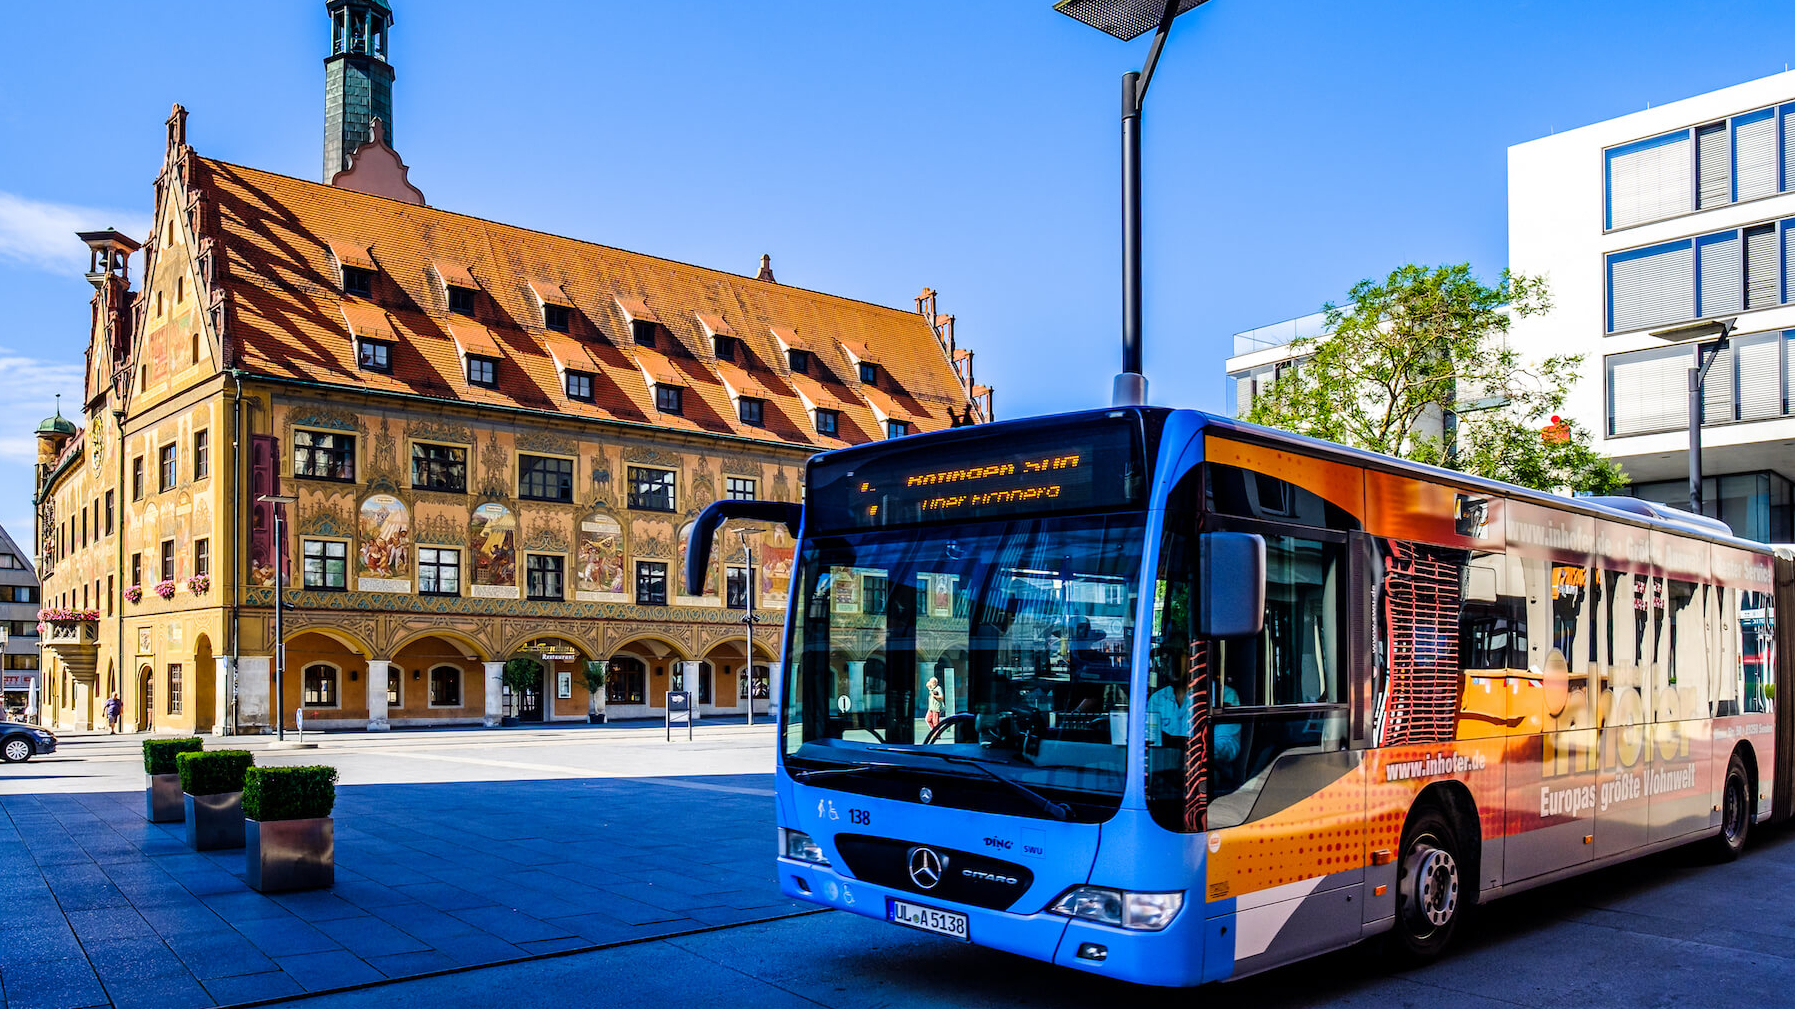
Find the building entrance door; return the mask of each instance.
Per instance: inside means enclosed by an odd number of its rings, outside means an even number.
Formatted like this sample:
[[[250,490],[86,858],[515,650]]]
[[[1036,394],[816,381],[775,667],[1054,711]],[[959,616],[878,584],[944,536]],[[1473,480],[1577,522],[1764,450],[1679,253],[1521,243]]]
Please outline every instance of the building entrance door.
[[[525,722],[542,722],[544,718],[543,707],[543,690],[540,675],[535,682],[523,690],[518,698],[518,720]]]

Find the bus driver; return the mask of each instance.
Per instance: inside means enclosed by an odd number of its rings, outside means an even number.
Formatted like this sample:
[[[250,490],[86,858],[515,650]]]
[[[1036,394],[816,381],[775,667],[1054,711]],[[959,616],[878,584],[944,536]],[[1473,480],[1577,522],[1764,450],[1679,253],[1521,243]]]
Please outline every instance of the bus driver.
[[[1189,728],[1193,722],[1194,698],[1188,690],[1189,666],[1188,649],[1180,644],[1168,643],[1155,651],[1164,685],[1150,696],[1147,708],[1149,720],[1157,724],[1159,731],[1158,745],[1182,749],[1187,741]],[[1214,726],[1213,736],[1215,749],[1214,758],[1217,766],[1226,766],[1239,755],[1241,726],[1237,723],[1219,723]],[[1238,706],[1240,702],[1237,692],[1229,685],[1221,688],[1221,707]]]

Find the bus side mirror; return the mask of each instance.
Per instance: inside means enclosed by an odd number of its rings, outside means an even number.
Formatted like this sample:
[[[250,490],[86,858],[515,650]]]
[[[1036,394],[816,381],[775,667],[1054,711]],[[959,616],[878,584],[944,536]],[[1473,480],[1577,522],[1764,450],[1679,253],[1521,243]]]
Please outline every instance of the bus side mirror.
[[[1257,534],[1230,532],[1210,532],[1199,537],[1199,635],[1215,639],[1256,637],[1263,628],[1266,581],[1266,549],[1263,537]]]

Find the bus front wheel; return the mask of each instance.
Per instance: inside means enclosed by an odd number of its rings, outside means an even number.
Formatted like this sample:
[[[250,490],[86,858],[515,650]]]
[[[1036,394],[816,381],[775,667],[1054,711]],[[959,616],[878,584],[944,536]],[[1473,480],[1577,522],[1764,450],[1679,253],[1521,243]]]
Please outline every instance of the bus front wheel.
[[[1397,919],[1393,937],[1393,951],[1402,959],[1415,963],[1434,959],[1448,946],[1468,905],[1462,863],[1454,827],[1442,810],[1435,807],[1417,811],[1404,833],[1398,883]]]
[[[1752,805],[1749,779],[1743,761],[1737,752],[1731,758],[1725,779],[1719,831],[1713,839],[1712,850],[1718,861],[1729,862],[1737,859],[1745,847],[1752,821]]]

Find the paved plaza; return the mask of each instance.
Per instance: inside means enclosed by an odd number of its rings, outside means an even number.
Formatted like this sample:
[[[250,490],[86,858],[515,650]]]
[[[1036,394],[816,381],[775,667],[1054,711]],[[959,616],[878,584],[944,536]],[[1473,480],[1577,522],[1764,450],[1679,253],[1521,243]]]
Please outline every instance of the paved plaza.
[[[1795,983],[1795,831],[1763,828],[1739,863],[1717,866],[1685,848],[1511,898],[1483,909],[1451,956],[1424,969],[1398,970],[1368,945],[1192,995],[1149,990],[782,899],[773,879],[771,728],[705,724],[692,742],[666,742],[659,726],[443,731],[323,736],[316,751],[272,750],[267,739],[209,740],[210,746],[248,745],[262,764],[327,762],[343,769],[337,812],[338,882],[332,890],[263,897],[244,886],[242,852],[192,853],[178,826],[144,822],[138,739],[71,735],[59,754],[0,770],[0,1008],[107,1006],[197,1007],[255,1002],[318,1009],[565,1006],[571,1004],[694,1007],[903,1007],[1092,1006],[1133,998],[1273,1009],[1321,1006],[1612,1009],[1787,1005]]]
[[[0,770],[0,1009],[151,1006],[170,1009],[240,1003],[692,931],[804,912],[777,892],[772,870],[770,728],[704,726],[694,742],[666,742],[660,727],[407,733],[390,736],[328,736],[316,750],[274,750],[266,739],[207,740],[209,747],[248,746],[263,764],[330,763],[343,770],[335,814],[337,882],[331,890],[264,896],[245,886],[243,851],[193,853],[184,842],[183,825],[146,823],[137,737],[71,736],[57,754]]]

